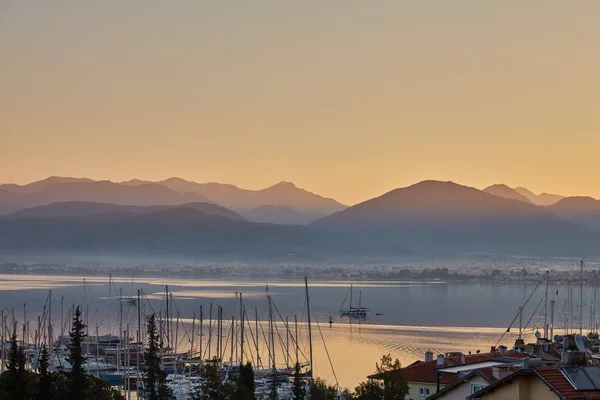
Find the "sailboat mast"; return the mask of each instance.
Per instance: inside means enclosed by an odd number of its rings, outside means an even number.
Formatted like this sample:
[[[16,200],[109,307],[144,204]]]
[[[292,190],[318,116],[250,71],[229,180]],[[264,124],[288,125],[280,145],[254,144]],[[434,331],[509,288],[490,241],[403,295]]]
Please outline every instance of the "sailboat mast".
[[[596,315],[597,311],[596,307],[597,303],[597,275],[595,275],[594,278],[594,292],[593,313],[593,317],[592,332],[596,332],[597,331],[596,326]]]
[[[121,349],[123,345],[123,309],[122,292],[122,288],[120,288],[119,299],[119,341],[117,347],[117,371],[120,372],[121,366]]]
[[[48,328],[47,337],[48,335],[47,344],[48,350],[51,356],[52,354],[53,349],[52,336],[52,311],[51,313],[52,305],[52,292],[53,291],[49,290],[48,305],[49,303],[48,312]],[[53,358],[54,357],[50,356],[50,369],[52,373],[54,369],[54,367]]]
[[[169,295],[168,286],[165,286],[165,290],[166,310],[166,318],[165,333],[167,345],[168,348],[169,346],[170,340],[170,336],[169,315]]]
[[[243,365],[244,361],[244,333],[245,315],[244,311],[242,294],[241,291],[239,296],[240,302],[240,322],[241,326],[240,337],[240,365]]]
[[[310,363],[310,371],[309,375],[312,380],[313,377],[313,353],[312,332],[311,321],[310,300],[308,288],[307,277],[305,277],[305,282],[306,300],[307,306],[308,328],[309,341]]]
[[[259,332],[258,313],[256,305],[255,308],[255,321],[256,341],[256,352],[257,356],[256,361],[256,368],[258,368],[260,364],[259,345]]]
[[[579,332],[581,336],[583,333],[583,268],[584,264],[583,260],[581,260],[580,265],[581,265],[580,270],[580,315],[579,317],[580,321],[580,325]]]
[[[200,305],[200,324],[199,329],[200,327],[199,336],[200,334],[199,343],[199,363],[204,361],[203,360],[203,356],[204,358],[203,351],[203,307],[204,306]]]
[[[298,340],[299,342],[298,333],[298,326],[297,315],[294,315],[295,327],[295,352],[296,364],[300,363],[299,362],[299,347]]]
[[[208,347],[208,359],[211,360],[211,349],[212,329],[212,311],[213,305],[214,304],[210,303],[209,312],[209,328]]]
[[[269,341],[270,339],[269,348],[269,354],[271,358],[272,356],[272,367],[274,373],[276,370],[275,350],[274,331],[273,322],[272,301],[271,295],[267,296],[269,301]]]
[[[548,299],[549,279],[549,271],[546,271],[546,280],[545,301],[544,322],[544,338],[548,340],[548,324],[547,320],[548,310]]]
[[[353,286],[351,283],[350,292],[350,310],[352,309],[352,305],[353,291]]]

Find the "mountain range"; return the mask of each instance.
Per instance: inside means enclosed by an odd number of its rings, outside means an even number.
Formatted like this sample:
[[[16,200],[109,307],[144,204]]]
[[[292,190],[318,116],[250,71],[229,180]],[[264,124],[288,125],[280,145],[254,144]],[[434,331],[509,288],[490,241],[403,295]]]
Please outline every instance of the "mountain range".
[[[95,181],[83,178],[50,177],[44,180],[25,185],[4,184],[0,186],[0,214],[7,214],[21,209],[59,202],[74,201],[97,202],[121,205],[179,205],[194,202],[215,203],[240,213],[248,212],[249,220],[256,216],[259,222],[266,221],[283,224],[294,223],[307,223],[319,217],[345,208],[346,206],[332,199],[323,197],[300,188],[289,182],[282,182],[261,190],[246,190],[229,184],[211,183],[202,184],[175,178],[157,182],[135,180],[119,183],[107,181]]]
[[[120,183],[83,179],[54,177],[28,185],[0,185],[0,203],[6,215],[0,218],[0,254],[61,253],[177,255],[275,258],[284,257],[310,258],[315,257],[338,258],[343,256],[388,257],[407,256],[512,255],[587,256],[600,255],[600,200],[581,197],[563,198],[551,205],[538,205],[529,197],[515,189],[499,184],[480,190],[451,182],[427,181],[395,190],[350,207],[284,182],[262,190],[249,190],[218,183],[200,184],[177,178],[159,182],[131,181]]]

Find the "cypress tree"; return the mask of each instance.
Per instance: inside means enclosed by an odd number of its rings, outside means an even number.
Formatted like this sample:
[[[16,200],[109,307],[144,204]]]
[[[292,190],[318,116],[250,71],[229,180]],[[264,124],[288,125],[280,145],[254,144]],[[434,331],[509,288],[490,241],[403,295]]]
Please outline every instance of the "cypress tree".
[[[306,394],[305,383],[302,379],[301,372],[301,367],[299,363],[295,363],[294,379],[292,391],[293,395],[293,400],[304,400]]]
[[[85,396],[86,378],[83,366],[85,362],[85,357],[83,356],[82,345],[83,340],[86,336],[84,330],[86,326],[81,319],[81,312],[79,307],[77,307],[73,319],[72,328],[70,334],[70,342],[68,346],[69,354],[67,361],[73,366],[69,375],[70,391],[70,399],[75,400],[84,400]]]
[[[244,365],[242,364],[239,365],[240,370],[239,374],[236,380],[236,384],[232,396],[232,400],[256,400],[255,391],[254,371],[250,362]]]
[[[49,356],[48,351],[45,345],[41,349],[40,357],[38,363],[38,375],[39,373],[38,382],[38,400],[48,400],[53,398],[51,393],[52,385],[52,377],[49,372]]]
[[[27,390],[26,389],[27,372],[25,369],[25,356],[23,348],[17,342],[16,334],[14,332],[10,339],[10,347],[7,362],[7,368],[5,373],[0,376],[0,392],[2,397],[13,399],[25,399]]]
[[[159,354],[160,347],[158,341],[159,340],[156,326],[155,315],[151,315],[148,321],[148,350],[146,354],[146,360],[147,390],[148,393],[146,397],[149,400],[167,400],[172,398],[172,392],[166,383],[166,374],[161,368],[161,362]]]

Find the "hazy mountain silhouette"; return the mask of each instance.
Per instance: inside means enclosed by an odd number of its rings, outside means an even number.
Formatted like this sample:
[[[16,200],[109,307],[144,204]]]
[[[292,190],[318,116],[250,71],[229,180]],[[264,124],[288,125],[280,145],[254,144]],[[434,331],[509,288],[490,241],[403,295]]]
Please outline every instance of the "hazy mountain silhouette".
[[[218,215],[240,221],[245,221],[244,217],[226,208],[210,203],[188,203],[180,205],[136,206],[89,202],[68,201],[70,202],[58,202],[17,211],[9,215],[8,218],[43,218],[66,217],[78,217],[99,215],[111,213],[148,213],[167,210],[177,208],[185,208],[198,210],[208,215]]]
[[[351,235],[367,242],[376,242],[389,247],[396,245],[409,246],[424,255],[483,252],[488,253],[549,255],[554,254],[569,255],[596,254],[600,252],[600,235],[573,222],[563,220],[545,209],[526,203],[503,198],[472,188],[449,182],[425,181],[409,187],[394,190],[383,195],[320,219],[310,225],[316,228]]]
[[[237,220],[217,215],[208,215],[196,209],[184,206],[146,213],[120,212],[90,216],[41,218],[0,218],[0,252],[15,254],[25,253],[54,254],[125,255],[152,255],[241,257],[250,256],[263,258],[296,256],[311,257],[317,254],[344,254],[348,251],[360,252],[360,244],[351,246],[334,235],[326,234],[304,226],[285,226],[270,224],[260,224]]]
[[[301,212],[314,212],[328,214],[345,209],[344,205],[331,198],[326,198],[297,187],[291,182],[282,182],[261,190],[253,190],[243,189],[233,185],[217,183],[197,183],[178,178],[172,178],[155,183],[179,192],[195,192],[200,193],[215,202],[238,212],[247,211],[264,205],[287,206]],[[137,185],[148,182],[136,180],[123,182],[124,185]]]
[[[4,189],[8,190],[12,192],[21,193],[33,193],[41,190],[53,185],[63,183],[90,183],[95,181],[85,178],[63,177],[56,176],[52,176],[42,180],[30,183],[25,185],[7,184],[0,184],[0,190]]]
[[[307,212],[300,212],[288,206],[278,206],[265,205],[241,213],[247,220],[255,222],[280,224],[289,225],[297,224],[302,225],[308,224],[326,215],[325,213]]]
[[[72,201],[85,201],[126,205],[177,205],[194,202],[212,203],[213,201],[198,193],[181,193],[157,184],[147,184],[136,186],[128,186],[106,181],[90,182],[61,182],[43,186],[40,190],[33,192],[15,192],[8,190],[0,190],[0,203],[18,205],[20,209],[57,202]]]
[[[600,201],[590,197],[567,197],[546,208],[562,218],[571,220],[579,223],[584,226],[588,227],[597,231],[600,231]]]
[[[508,199],[518,200],[527,203],[532,203],[529,199],[506,185],[502,184],[494,184],[483,189],[484,192]]]
[[[564,198],[564,196],[554,194],[544,193],[537,195],[529,190],[523,187],[514,188],[514,190],[528,199],[534,204],[539,205],[546,206],[554,204],[560,200]]]

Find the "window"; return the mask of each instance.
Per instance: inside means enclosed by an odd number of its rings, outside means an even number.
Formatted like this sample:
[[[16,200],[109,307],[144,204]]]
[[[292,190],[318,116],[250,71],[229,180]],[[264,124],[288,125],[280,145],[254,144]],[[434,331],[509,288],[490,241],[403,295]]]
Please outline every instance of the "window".
[[[478,384],[471,384],[471,387],[470,394],[478,393],[477,392],[483,389],[483,386]]]
[[[428,397],[430,394],[430,389],[428,388],[420,388],[420,396],[423,397]]]

